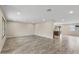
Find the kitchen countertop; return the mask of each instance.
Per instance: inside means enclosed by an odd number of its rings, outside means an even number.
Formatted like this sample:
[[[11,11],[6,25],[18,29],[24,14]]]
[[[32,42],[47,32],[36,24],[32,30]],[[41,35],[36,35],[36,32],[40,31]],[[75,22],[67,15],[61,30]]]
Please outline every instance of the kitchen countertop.
[[[67,36],[78,37],[79,37],[79,34],[63,34],[61,35]]]

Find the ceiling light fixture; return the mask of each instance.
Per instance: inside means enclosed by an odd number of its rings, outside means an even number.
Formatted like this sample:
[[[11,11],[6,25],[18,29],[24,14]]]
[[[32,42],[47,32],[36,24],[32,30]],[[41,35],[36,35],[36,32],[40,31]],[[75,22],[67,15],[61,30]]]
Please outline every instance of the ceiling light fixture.
[[[65,21],[65,19],[62,19],[62,21]]]
[[[51,9],[47,9],[47,12],[51,12],[53,10]]]
[[[43,19],[43,21],[46,21],[46,19]]]
[[[72,10],[68,12],[70,13],[68,14],[73,14],[75,12]]]
[[[18,15],[20,15],[22,13],[18,11],[17,14]]]

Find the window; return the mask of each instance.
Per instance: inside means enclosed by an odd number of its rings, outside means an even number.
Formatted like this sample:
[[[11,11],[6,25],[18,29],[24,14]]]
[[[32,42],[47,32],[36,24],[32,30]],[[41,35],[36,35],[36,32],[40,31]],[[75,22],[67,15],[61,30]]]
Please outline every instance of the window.
[[[79,25],[75,25],[75,28],[78,33],[79,31]]]
[[[75,31],[75,25],[70,25],[69,28],[70,26],[70,31]]]

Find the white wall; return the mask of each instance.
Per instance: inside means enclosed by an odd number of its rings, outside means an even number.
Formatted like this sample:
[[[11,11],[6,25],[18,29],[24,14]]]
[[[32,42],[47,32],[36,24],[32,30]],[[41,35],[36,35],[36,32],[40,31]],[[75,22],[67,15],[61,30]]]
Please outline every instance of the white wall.
[[[0,53],[1,51],[3,43],[2,45],[1,41],[2,43],[2,17],[1,15],[0,17]],[[0,10],[0,16],[1,14],[1,12]]]
[[[33,35],[33,25],[31,24],[22,23],[16,22],[8,22],[7,27],[7,36],[10,37],[25,36],[28,35]]]
[[[35,35],[38,35],[44,37],[51,38],[52,40],[53,36],[53,29],[54,25],[53,27],[53,22],[47,22],[45,23],[36,24],[35,27]]]
[[[3,25],[2,21],[2,17],[4,17],[2,12],[0,8],[0,53],[2,49],[5,41],[6,40],[6,36],[3,38],[2,39],[3,35],[2,37],[3,31],[2,26],[3,28],[2,23]]]
[[[7,27],[7,36],[10,37],[14,37],[23,36],[32,35],[36,35],[44,37],[51,38],[52,40],[53,36],[53,22],[48,22],[35,24],[31,24],[27,23],[29,24],[25,23],[13,22],[8,22]]]

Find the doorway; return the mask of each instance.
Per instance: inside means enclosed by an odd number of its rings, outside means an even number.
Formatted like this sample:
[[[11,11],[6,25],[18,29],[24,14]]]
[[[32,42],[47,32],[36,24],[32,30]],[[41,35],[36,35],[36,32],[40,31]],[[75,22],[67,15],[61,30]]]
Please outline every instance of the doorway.
[[[60,38],[61,30],[61,26],[58,26],[56,24],[53,32],[53,38],[58,38],[59,39]]]

